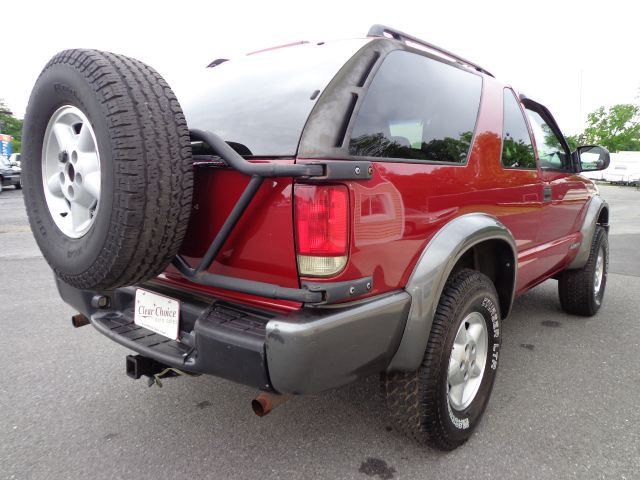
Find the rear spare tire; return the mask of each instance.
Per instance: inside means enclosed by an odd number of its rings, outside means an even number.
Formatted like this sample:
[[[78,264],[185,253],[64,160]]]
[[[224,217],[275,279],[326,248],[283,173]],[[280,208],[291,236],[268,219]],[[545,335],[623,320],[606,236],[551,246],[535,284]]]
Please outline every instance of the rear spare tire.
[[[147,280],[161,273],[177,253],[186,231],[191,205],[193,178],[189,133],[182,110],[172,90],[156,71],[139,61],[120,55],[93,50],[66,50],[53,57],[39,76],[29,99],[23,130],[22,171],[25,203],[32,231],[46,260],[61,279],[76,288],[106,290]]]

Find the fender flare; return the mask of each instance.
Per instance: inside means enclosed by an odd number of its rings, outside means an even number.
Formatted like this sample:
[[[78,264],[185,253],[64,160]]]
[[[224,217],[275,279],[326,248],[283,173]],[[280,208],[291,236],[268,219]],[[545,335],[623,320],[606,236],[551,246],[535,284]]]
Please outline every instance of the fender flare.
[[[608,211],[608,204],[599,196],[594,196],[590,201],[580,231],[582,235],[582,240],[576,256],[566,269],[580,269],[587,263],[589,256],[592,242],[598,220],[603,209]],[[602,224],[608,232],[609,227],[608,223]]]
[[[511,250],[513,261],[505,266],[513,270],[510,296],[507,308],[502,311],[503,318],[507,316],[513,302],[517,269],[517,253],[515,241],[510,231],[494,217],[483,213],[469,213],[456,218],[442,227],[426,246],[414,268],[405,289],[411,296],[411,306],[402,338],[397,350],[386,371],[416,371],[423,359],[436,309],[447,279],[460,258],[473,246],[488,240],[500,240],[506,242]]]

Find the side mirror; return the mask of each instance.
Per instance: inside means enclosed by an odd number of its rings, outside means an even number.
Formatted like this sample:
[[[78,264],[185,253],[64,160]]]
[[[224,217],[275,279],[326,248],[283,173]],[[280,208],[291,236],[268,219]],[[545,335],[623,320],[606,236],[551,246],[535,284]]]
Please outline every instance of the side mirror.
[[[577,148],[575,154],[580,164],[580,171],[584,172],[587,171],[597,171],[606,169],[610,163],[610,154],[606,148],[596,145],[591,145],[587,146],[581,146]]]

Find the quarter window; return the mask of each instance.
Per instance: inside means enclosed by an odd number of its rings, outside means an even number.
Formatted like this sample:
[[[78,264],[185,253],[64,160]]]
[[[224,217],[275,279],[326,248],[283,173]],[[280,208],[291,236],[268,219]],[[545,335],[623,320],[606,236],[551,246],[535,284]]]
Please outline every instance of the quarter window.
[[[504,89],[503,126],[503,142],[501,160],[503,167],[511,168],[536,169],[536,163],[531,139],[525,121],[524,117],[517,100],[512,90]]]
[[[349,146],[350,155],[361,156],[459,163],[465,163],[470,148],[479,107],[482,84],[480,76],[421,55],[403,51],[394,51],[389,54],[373,80],[355,122]]]

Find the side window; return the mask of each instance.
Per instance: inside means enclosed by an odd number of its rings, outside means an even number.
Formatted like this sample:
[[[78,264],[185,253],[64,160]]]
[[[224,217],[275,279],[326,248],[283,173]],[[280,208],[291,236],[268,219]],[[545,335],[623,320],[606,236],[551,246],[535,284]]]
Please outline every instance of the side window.
[[[361,156],[459,163],[465,163],[470,148],[479,108],[482,83],[480,76],[424,56],[403,51],[394,51],[389,54],[373,80],[356,119],[349,145],[349,154]]]
[[[503,140],[501,160],[502,164],[505,168],[514,168],[537,169],[533,147],[523,114],[513,91],[509,89],[504,89],[503,126]]]
[[[526,109],[536,142],[537,151],[540,161],[540,165],[542,169],[557,170],[568,170],[569,160],[560,140],[541,116],[537,112]]]

